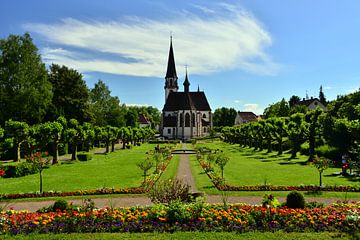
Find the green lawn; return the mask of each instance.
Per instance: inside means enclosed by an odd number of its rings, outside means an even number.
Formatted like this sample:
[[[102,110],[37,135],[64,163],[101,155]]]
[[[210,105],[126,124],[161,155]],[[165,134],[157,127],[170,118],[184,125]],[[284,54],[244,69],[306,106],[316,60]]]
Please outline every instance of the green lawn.
[[[205,146],[214,149],[222,149],[231,159],[225,167],[224,174],[226,182],[233,185],[255,185],[262,184],[285,185],[298,185],[303,184],[308,185],[312,184],[317,185],[319,182],[319,175],[316,168],[312,166],[304,164],[308,156],[299,155],[297,159],[289,160],[290,154],[285,154],[278,156],[276,152],[268,154],[264,151],[257,151],[247,148],[240,148],[239,145],[232,145],[218,141],[216,142],[209,142],[197,144],[197,146]],[[193,155],[190,160],[192,171],[196,181],[197,187],[200,191],[204,191],[209,194],[219,194],[219,191],[214,188],[210,180],[199,165]],[[357,181],[339,176],[332,176],[332,172],[339,172],[341,168],[328,168],[323,175],[323,184],[330,185],[360,185],[359,178]],[[335,197],[346,198],[346,193],[335,193],[323,193],[320,197]],[[266,192],[230,192],[231,195],[262,195]],[[348,193],[347,197],[360,197],[360,193]],[[286,196],[287,192],[272,192],[278,196]],[[220,174],[219,169],[216,169]]]
[[[39,239],[37,240],[48,239],[105,239],[151,239],[155,240],[162,239],[181,239],[185,240],[190,239],[205,239],[209,240],[226,239],[244,239],[263,240],[274,239],[291,240],[289,239],[306,240],[339,239],[351,239],[350,236],[343,233],[331,233],[327,232],[315,233],[296,233],[274,232],[275,233],[267,232],[264,233],[258,232],[241,233],[243,234],[228,232],[177,232],[173,233],[94,233],[88,234],[84,233],[74,234],[31,234],[27,236],[23,235],[14,236],[5,236],[1,239]]]
[[[145,158],[147,151],[154,149],[154,145],[148,144],[143,145],[134,147],[130,150],[118,150],[107,155],[99,154],[95,154],[93,160],[86,162],[81,162],[77,161],[69,164],[64,163],[60,165],[51,166],[43,171],[43,185],[44,191],[69,191],[101,188],[105,187],[112,188],[118,188],[139,187],[142,181],[142,172],[135,164]],[[19,193],[34,192],[39,190],[39,174],[35,174],[19,178],[0,179],[0,193]],[[176,164],[170,163],[170,173],[164,174],[169,177],[176,172]],[[172,161],[176,160],[176,156]]]

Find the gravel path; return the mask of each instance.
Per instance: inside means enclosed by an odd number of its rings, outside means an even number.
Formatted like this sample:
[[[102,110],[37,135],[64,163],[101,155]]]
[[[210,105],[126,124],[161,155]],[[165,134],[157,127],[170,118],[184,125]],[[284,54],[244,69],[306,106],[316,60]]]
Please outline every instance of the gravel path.
[[[112,207],[120,207],[139,206],[152,205],[151,201],[145,196],[127,196],[125,195],[120,197],[102,198],[91,198],[95,202],[95,206],[99,208]],[[261,204],[262,196],[233,196],[211,195],[207,195],[205,198],[208,203],[242,203],[254,205]],[[191,172],[188,156],[189,155],[183,154],[180,156],[180,160],[177,174],[177,178],[185,182],[191,186],[191,192],[197,192],[195,181]],[[16,202],[0,203],[0,205],[6,209],[22,210],[35,211],[43,207],[51,206],[55,201],[46,201],[22,202]],[[324,203],[327,205],[343,199],[339,198],[326,198],[310,197],[306,197],[306,202],[315,201]],[[89,199],[92,196],[84,196],[83,199],[77,199],[69,200],[67,201],[77,205],[82,205],[84,199]],[[285,197],[277,197],[280,202],[285,202]],[[352,200],[360,201],[360,197]],[[183,144],[183,149],[185,149],[187,145]]]

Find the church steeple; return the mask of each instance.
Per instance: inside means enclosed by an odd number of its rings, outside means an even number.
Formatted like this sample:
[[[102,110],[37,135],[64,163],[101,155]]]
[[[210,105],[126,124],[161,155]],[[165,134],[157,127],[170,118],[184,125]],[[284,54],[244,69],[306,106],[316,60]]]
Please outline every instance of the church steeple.
[[[184,84],[183,82],[184,88],[184,92],[187,93],[189,92],[189,89],[190,83],[188,79],[187,68],[186,66],[186,74]]]
[[[167,70],[165,78],[165,88],[164,86],[165,92],[165,101],[170,93],[171,92],[177,92],[178,88],[177,78],[178,79],[176,72],[176,69],[174,56],[172,42],[172,36],[170,36],[170,46],[168,60]]]

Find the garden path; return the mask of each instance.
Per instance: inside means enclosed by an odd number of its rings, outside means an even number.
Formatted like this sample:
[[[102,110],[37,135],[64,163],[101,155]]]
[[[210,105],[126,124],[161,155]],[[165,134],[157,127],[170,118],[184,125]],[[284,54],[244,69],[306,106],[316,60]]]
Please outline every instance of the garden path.
[[[188,155],[185,154],[181,154],[178,169],[177,176],[176,178],[182,181],[190,186],[190,191],[193,192],[197,192],[195,181],[193,176],[191,170],[189,162]],[[184,150],[186,149],[186,145],[184,142],[182,145],[182,149]]]

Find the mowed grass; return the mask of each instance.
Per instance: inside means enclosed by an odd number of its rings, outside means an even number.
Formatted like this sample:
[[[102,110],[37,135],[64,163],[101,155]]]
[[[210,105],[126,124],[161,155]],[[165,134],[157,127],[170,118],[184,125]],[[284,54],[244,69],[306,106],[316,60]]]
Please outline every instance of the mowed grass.
[[[198,143],[197,146],[206,146],[213,149],[222,149],[230,158],[229,163],[225,166],[224,175],[226,182],[233,185],[254,185],[265,184],[282,185],[319,184],[319,175],[316,168],[312,166],[303,164],[307,160],[307,156],[298,156],[298,158],[289,161],[290,154],[284,154],[278,157],[276,152],[268,154],[264,151],[257,151],[247,148],[240,148],[239,145],[232,145],[219,141]],[[222,194],[214,186],[197,161],[195,156],[189,157],[192,173],[195,178],[197,189],[208,194]],[[323,175],[323,184],[332,185],[352,185],[359,186],[359,180],[350,179],[338,176],[330,176],[334,172],[338,172],[342,169],[336,168],[330,168],[325,171]],[[323,192],[315,194],[304,192],[304,194],[313,197],[332,197],[345,200],[351,198],[360,199],[360,193],[328,192]],[[262,196],[266,193],[270,193],[265,191],[230,191],[225,194],[236,196]],[[290,192],[282,191],[271,191],[272,194],[279,196],[285,196]],[[216,171],[220,174],[220,170],[215,166]],[[188,148],[192,146],[188,145]]]
[[[181,239],[185,240],[192,239],[205,239],[209,240],[228,239],[247,239],[260,240],[277,239],[288,240],[292,239],[303,240],[312,240],[335,239],[352,239],[350,236],[344,233],[331,233],[327,232],[313,233],[287,233],[279,231],[280,232],[251,232],[245,233],[221,232],[186,232],[164,233],[94,233],[88,234],[84,233],[68,234],[35,234],[11,236],[3,236],[3,239],[36,239],[40,240],[57,239],[128,239],[151,239],[155,240],[164,239]]]
[[[315,167],[306,163],[308,156],[298,155],[296,159],[289,160],[290,154],[286,153],[280,156],[277,155],[277,152],[267,153],[266,150],[260,151],[254,151],[253,148],[243,148],[238,145],[239,144],[233,145],[222,142],[211,142],[203,144],[198,144],[198,146],[206,146],[212,149],[218,149],[223,150],[226,155],[231,159],[225,167],[224,176],[227,183],[234,185],[254,185],[261,184],[284,185],[317,185],[319,184],[319,173]],[[342,170],[339,168],[327,168],[323,174],[323,185],[345,185],[358,186],[360,183],[359,179],[345,177],[333,174]]]
[[[136,146],[131,149],[117,150],[113,153],[105,155],[101,154],[95,154],[92,160],[85,162],[78,161],[71,163],[65,163],[53,166],[43,171],[43,191],[70,191],[91,189],[104,188],[120,188],[139,187],[143,179],[142,175],[143,173],[136,165],[136,163],[146,158],[146,152],[154,149],[154,145],[148,144],[144,144],[140,146]],[[23,193],[39,191],[39,173],[18,178],[0,178],[0,193]],[[170,169],[169,178],[176,170]],[[149,172],[154,171],[153,167]]]

